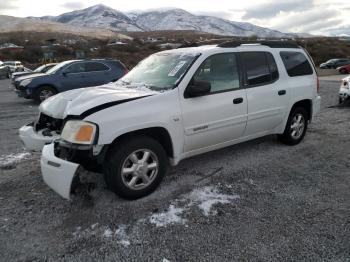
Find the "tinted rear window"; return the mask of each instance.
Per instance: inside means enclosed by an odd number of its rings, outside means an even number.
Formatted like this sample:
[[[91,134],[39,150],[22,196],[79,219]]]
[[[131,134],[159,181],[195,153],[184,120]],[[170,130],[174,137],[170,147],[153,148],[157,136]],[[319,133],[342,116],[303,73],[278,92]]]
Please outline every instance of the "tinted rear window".
[[[105,65],[101,63],[97,62],[89,62],[87,63],[86,63],[85,67],[85,71],[87,72],[102,71],[106,71],[110,69]]]
[[[278,79],[278,71],[277,66],[273,57],[271,53],[265,52],[242,52],[241,55],[241,59],[244,66],[245,79],[249,87],[250,86],[261,85],[270,83]]]
[[[293,77],[307,75],[312,75],[313,71],[311,66],[305,55],[299,52],[280,52],[281,57],[286,68],[287,72],[290,77]]]

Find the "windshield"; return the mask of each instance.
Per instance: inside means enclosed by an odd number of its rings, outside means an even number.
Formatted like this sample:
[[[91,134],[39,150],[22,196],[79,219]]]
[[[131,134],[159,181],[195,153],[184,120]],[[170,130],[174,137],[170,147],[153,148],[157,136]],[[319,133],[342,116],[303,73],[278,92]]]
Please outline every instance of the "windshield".
[[[46,66],[47,65],[43,65],[39,67],[34,70],[34,72],[42,72],[42,71]]]
[[[167,53],[158,53],[150,56],[142,61],[133,69],[126,75],[117,82],[117,83],[125,85],[136,86],[142,85],[147,87],[152,90],[159,91],[175,87],[178,82],[189,67],[198,56],[199,55],[194,54],[175,52],[169,52]]]
[[[45,73],[49,74],[53,74],[55,73],[62,68],[69,64],[73,62],[74,61],[64,61],[66,62],[62,62],[56,65],[50,69]]]

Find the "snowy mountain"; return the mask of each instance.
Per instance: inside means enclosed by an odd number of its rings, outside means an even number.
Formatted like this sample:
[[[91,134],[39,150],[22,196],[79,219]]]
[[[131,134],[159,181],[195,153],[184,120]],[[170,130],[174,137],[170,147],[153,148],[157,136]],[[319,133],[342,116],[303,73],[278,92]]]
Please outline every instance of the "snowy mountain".
[[[198,16],[181,9],[174,9],[151,11],[129,13],[125,14],[104,5],[100,4],[88,8],[67,13],[54,17],[50,16],[42,17],[39,19],[52,21],[77,26],[92,27],[96,27],[118,31],[148,31],[171,30],[193,30],[221,35],[234,36],[245,36],[272,37],[286,37],[289,35],[273,30],[253,25],[249,23],[235,22],[211,16]]]

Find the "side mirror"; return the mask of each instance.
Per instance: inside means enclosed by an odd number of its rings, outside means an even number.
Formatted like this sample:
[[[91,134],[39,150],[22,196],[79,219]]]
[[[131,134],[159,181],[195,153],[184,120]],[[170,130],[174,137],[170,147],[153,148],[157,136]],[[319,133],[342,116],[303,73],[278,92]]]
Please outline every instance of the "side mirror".
[[[197,81],[191,80],[191,81],[187,87],[184,94],[184,97],[187,98],[197,97],[209,94],[211,89],[211,83],[208,81]]]
[[[68,72],[64,71],[63,70],[62,74],[65,78],[68,74]]]

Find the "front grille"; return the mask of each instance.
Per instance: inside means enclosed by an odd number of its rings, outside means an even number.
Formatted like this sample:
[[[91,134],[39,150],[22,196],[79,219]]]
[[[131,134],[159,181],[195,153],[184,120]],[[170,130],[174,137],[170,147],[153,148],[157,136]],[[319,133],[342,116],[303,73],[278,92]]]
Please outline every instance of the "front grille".
[[[35,130],[38,131],[45,129],[47,129],[51,131],[55,131],[56,133],[60,133],[62,128],[63,122],[63,121],[64,120],[51,117],[42,113],[41,112],[38,120],[35,124]]]

